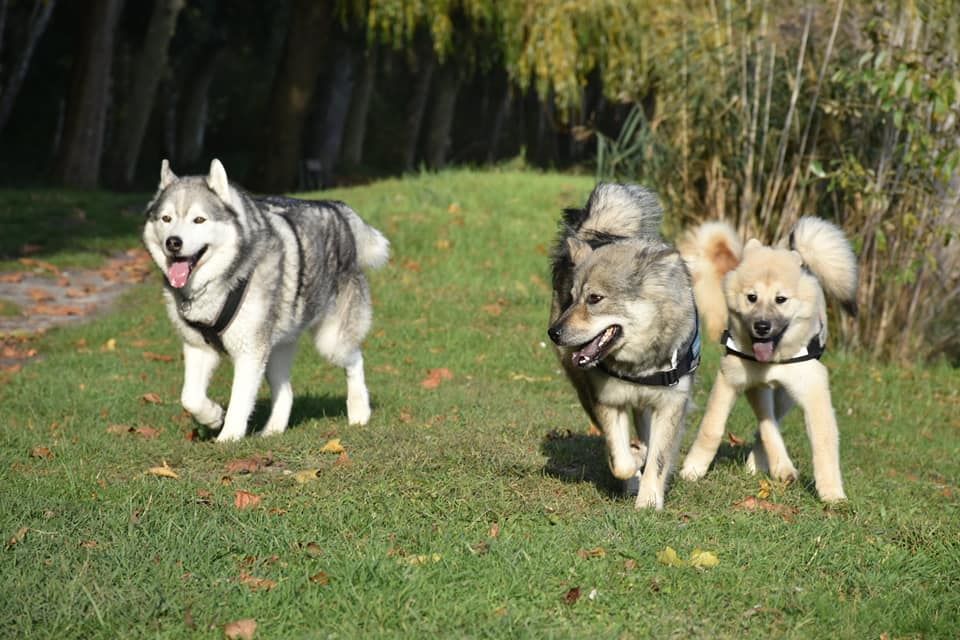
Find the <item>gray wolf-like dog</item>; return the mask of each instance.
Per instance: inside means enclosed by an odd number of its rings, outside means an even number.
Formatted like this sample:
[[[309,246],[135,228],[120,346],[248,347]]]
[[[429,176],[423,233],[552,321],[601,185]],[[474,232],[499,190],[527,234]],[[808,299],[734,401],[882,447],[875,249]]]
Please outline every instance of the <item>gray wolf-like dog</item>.
[[[725,305],[709,299],[701,304],[710,326],[727,326],[722,338],[726,349],[699,431],[680,472],[683,478],[694,481],[704,476],[717,452],[731,408],[739,394],[744,392],[759,422],[756,440],[746,464],[750,472],[765,471],[778,481],[794,481],[798,473],[787,452],[778,425],[795,402],[802,408],[811,446],[815,485],[821,501],[834,502],[846,499],[840,469],[838,427],[831,400],[827,369],[819,360],[827,339],[827,310],[825,294],[839,301],[852,316],[856,314],[857,263],[849,244],[839,228],[817,217],[801,217],[787,237],[773,248],[753,238],[742,247],[732,228],[719,222],[693,230],[680,245],[698,282],[694,291],[722,289]]]
[[[243,439],[264,373],[271,389],[272,407],[262,435],[279,434],[286,429],[294,399],[290,375],[298,336],[310,329],[317,351],[332,363],[345,369],[347,388],[346,406],[349,424],[366,424],[371,414],[360,345],[371,325],[372,311],[368,284],[362,269],[382,266],[389,257],[389,242],[342,201],[310,201],[278,197],[254,197],[228,181],[224,166],[215,158],[207,176],[177,177],[163,160],[158,191],[147,207],[143,241],[163,274],[168,315],[183,339],[184,375],[181,403],[199,423],[219,432],[218,441]],[[233,359],[234,375],[227,411],[207,396],[207,387],[222,355]]]
[[[559,359],[589,418],[603,431],[610,471],[617,479],[637,484],[636,508],[663,508],[668,477],[677,454],[700,350],[698,323],[690,275],[680,254],[659,236],[662,210],[655,193],[636,185],[600,184],[593,190],[584,208],[565,211],[557,245],[552,255],[553,293],[548,334],[555,344]]]

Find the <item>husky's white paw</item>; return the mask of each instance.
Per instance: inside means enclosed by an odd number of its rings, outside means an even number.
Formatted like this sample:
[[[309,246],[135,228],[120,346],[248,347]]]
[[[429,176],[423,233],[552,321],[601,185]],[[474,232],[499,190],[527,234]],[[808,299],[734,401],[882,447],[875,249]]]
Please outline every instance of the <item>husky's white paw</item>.
[[[232,429],[224,427],[216,438],[218,442],[229,442],[242,440],[245,435],[245,430]]]
[[[657,510],[663,510],[664,498],[662,494],[654,489],[646,488],[641,488],[638,492],[635,504],[635,509],[653,508]]]
[[[348,398],[347,405],[348,424],[362,426],[367,424],[371,415],[371,411],[367,397],[361,398]]]
[[[286,425],[273,425],[268,423],[260,434],[261,437],[267,437],[281,434],[286,430]]]

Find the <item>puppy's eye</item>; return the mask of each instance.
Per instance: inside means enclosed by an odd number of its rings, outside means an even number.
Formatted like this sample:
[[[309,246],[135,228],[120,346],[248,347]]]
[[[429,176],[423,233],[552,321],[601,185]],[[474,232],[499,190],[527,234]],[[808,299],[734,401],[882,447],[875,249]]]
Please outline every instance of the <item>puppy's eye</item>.
[[[756,302],[758,298],[756,294],[754,293],[748,293],[746,297],[748,301],[748,302],[752,303]]]
[[[787,300],[786,296],[779,295],[775,297],[775,302],[778,304],[784,304]]]
[[[201,224],[206,221],[206,218],[202,217],[203,216],[199,216],[195,218],[194,218],[193,222],[196,224]]]
[[[589,294],[587,297],[587,303],[591,305],[597,304],[603,300],[604,296],[597,294]]]
[[[166,223],[172,222],[170,221],[172,220],[171,216],[167,215],[163,215],[162,217],[161,215],[161,220]]]

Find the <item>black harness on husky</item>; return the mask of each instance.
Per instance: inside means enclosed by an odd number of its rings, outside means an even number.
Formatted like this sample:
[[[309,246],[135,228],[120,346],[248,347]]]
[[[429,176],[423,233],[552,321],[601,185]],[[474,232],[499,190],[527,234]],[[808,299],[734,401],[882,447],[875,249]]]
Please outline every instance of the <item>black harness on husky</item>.
[[[618,372],[610,368],[603,361],[597,362],[597,368],[607,375],[624,381],[639,385],[668,387],[677,385],[684,376],[694,372],[700,364],[701,342],[699,327],[699,319],[695,310],[695,328],[687,348],[682,357],[679,356],[679,350],[674,353],[673,368],[643,376],[636,376]]]
[[[806,348],[801,350],[799,354],[792,358],[774,362],[766,362],[761,364],[791,364],[820,358],[825,350],[819,339],[819,333],[811,339]],[[748,361],[759,362],[757,358],[750,354],[740,351],[738,346],[727,328],[721,338],[721,343],[725,348],[726,355],[732,355]]]
[[[241,304],[247,289],[248,279],[244,278],[237,282],[236,286],[229,292],[224,305],[213,324],[208,324],[187,319],[177,307],[182,320],[189,326],[200,333],[206,343],[221,353],[227,353],[221,337],[234,318]]]

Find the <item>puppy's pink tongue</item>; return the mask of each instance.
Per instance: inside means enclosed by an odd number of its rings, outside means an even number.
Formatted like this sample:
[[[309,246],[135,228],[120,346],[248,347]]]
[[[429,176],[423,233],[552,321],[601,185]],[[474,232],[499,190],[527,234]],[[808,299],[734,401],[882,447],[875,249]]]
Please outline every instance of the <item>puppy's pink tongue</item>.
[[[172,263],[168,269],[168,280],[173,288],[182,288],[187,282],[190,272],[190,265],[188,261],[178,261]]]
[[[755,358],[760,362],[769,362],[772,358],[775,346],[773,341],[769,341],[767,342],[754,342],[752,346]]]

